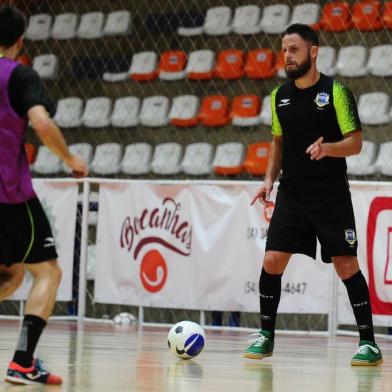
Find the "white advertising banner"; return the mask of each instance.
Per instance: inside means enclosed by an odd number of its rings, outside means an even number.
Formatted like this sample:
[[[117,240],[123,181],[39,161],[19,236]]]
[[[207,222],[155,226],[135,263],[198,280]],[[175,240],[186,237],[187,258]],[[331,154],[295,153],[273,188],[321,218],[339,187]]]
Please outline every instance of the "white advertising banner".
[[[99,214],[97,240],[97,259],[95,289],[95,302],[162,307],[213,310],[235,310],[255,312],[259,309],[258,284],[268,225],[273,206],[265,210],[259,203],[251,208],[250,204],[259,184],[157,184],[138,182],[134,183],[106,183],[100,185]],[[282,298],[279,311],[287,313],[327,313],[331,303],[331,267],[319,261],[314,261],[305,256],[295,256],[290,262],[282,282]]]
[[[53,182],[42,180],[34,180],[34,188],[49,219],[55,240],[57,251],[59,256],[58,260],[62,270],[62,280],[58,292],[57,301],[70,301],[72,297],[73,260],[74,252],[75,230],[77,206],[78,184],[72,183],[67,183]],[[32,282],[32,277],[26,273],[24,282],[21,286],[10,299],[25,300],[31,288]]]

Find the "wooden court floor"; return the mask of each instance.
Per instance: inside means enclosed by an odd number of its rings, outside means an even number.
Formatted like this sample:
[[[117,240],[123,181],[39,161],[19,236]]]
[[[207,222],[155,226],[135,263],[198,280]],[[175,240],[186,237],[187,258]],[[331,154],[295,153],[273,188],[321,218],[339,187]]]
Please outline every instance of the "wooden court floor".
[[[116,326],[109,324],[65,322],[51,321],[42,338],[37,352],[49,370],[64,377],[64,384],[60,387],[28,386],[13,386],[0,380],[0,391],[16,392],[45,391],[103,391],[107,392],[128,391],[195,391],[284,392],[392,392],[392,341],[379,339],[384,358],[384,364],[376,368],[352,368],[349,363],[357,344],[357,338],[339,337],[332,339],[325,337],[286,335],[277,335],[274,356],[261,361],[249,360],[242,357],[242,351],[246,347],[249,334],[243,331],[206,331],[207,337],[205,349],[196,359],[186,361],[175,358],[167,348],[167,328],[124,326]],[[0,320],[0,374],[3,375],[14,349],[19,327],[16,321]]]

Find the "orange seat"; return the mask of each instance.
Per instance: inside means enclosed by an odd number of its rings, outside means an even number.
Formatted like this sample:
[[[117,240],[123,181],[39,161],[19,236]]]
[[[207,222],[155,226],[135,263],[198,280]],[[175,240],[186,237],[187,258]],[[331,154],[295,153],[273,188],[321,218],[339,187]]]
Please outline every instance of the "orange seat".
[[[260,113],[261,105],[261,101],[259,96],[255,95],[242,95],[234,98],[232,102],[232,107],[230,115],[231,118],[236,117],[246,118],[247,117],[257,117]]]
[[[281,76],[283,72],[285,75],[285,67],[284,52],[281,50],[277,53],[276,58],[275,69],[275,73],[277,73],[279,77],[280,76]]]
[[[214,96],[208,96],[203,99],[200,111],[198,117],[199,120],[203,125],[215,127],[222,126],[228,124],[230,120],[229,113],[229,101],[227,97],[220,95]]]
[[[353,7],[353,13],[352,18],[355,28],[361,31],[372,31],[381,29],[383,27],[381,19],[381,2],[372,0],[365,0],[356,2]]]
[[[244,66],[244,61],[245,55],[244,51],[240,50],[232,49],[228,49],[230,50],[221,51],[218,56],[215,72],[215,76],[222,79],[227,79],[231,80],[240,78],[245,75]]]
[[[253,175],[265,175],[267,167],[268,162],[268,158],[270,146],[270,142],[260,142],[249,145],[247,149],[247,153],[244,165],[246,172]]]
[[[316,27],[323,30],[328,31],[337,32],[349,30],[353,25],[350,13],[350,8],[349,3],[340,1],[332,2],[326,4],[323,9],[321,18],[319,22]]]
[[[245,71],[248,77],[252,79],[264,79],[269,78],[275,75],[274,63],[275,61],[275,54],[271,49],[261,48],[249,51],[246,62],[245,67]]]
[[[25,143],[24,146],[25,151],[26,155],[29,165],[33,164],[35,161],[37,153],[37,147],[30,143]]]
[[[159,67],[158,68],[159,73],[164,72],[179,72],[184,71],[186,65],[187,57],[186,53],[182,51],[166,51],[161,54]]]
[[[392,1],[386,1],[384,5],[384,9],[383,13],[382,18],[383,25],[387,28],[392,29]]]
[[[22,64],[27,66],[31,66],[31,60],[29,56],[25,54],[23,55],[21,55],[17,56],[16,61],[18,61]]]

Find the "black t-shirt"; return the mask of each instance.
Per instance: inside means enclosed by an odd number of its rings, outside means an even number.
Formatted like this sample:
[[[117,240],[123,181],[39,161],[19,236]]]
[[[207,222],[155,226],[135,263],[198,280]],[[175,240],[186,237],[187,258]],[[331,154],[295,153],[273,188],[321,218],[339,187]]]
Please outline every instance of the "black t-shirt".
[[[8,86],[8,92],[11,106],[16,113],[21,117],[25,117],[30,108],[37,105],[43,105],[51,116],[54,115],[56,107],[47,95],[42,81],[36,71],[29,67],[24,65],[18,65],[13,71],[10,78]]]
[[[342,140],[345,135],[352,131],[361,130],[361,126],[354,97],[350,90],[338,81],[321,74],[318,83],[306,89],[300,89],[296,87],[294,81],[289,81],[274,90],[271,95],[272,125],[272,135],[282,136],[282,177],[280,182],[299,192],[325,190],[340,184],[347,189],[346,168],[346,162],[344,158],[326,157],[318,161],[312,161],[306,151],[307,147],[322,136],[325,142],[336,142]]]

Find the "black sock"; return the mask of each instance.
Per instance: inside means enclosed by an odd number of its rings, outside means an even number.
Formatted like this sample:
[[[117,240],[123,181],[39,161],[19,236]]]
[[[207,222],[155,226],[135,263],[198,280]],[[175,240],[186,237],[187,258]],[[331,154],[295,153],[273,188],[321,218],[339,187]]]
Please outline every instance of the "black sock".
[[[351,305],[352,306],[358,329],[360,337],[360,340],[365,340],[374,342],[374,335],[372,317],[371,307],[367,283],[361,271],[359,271],[351,277],[343,281],[346,287]]]
[[[42,332],[46,325],[46,321],[37,316],[33,315],[25,315],[24,318],[17,346],[14,356],[13,361],[23,367],[31,367],[32,365],[34,352]]]
[[[282,274],[270,274],[266,272],[263,267],[259,282],[260,304],[261,329],[269,331],[272,334],[271,339],[274,340],[275,324],[277,315],[277,311],[280,300],[281,292],[281,282]]]

